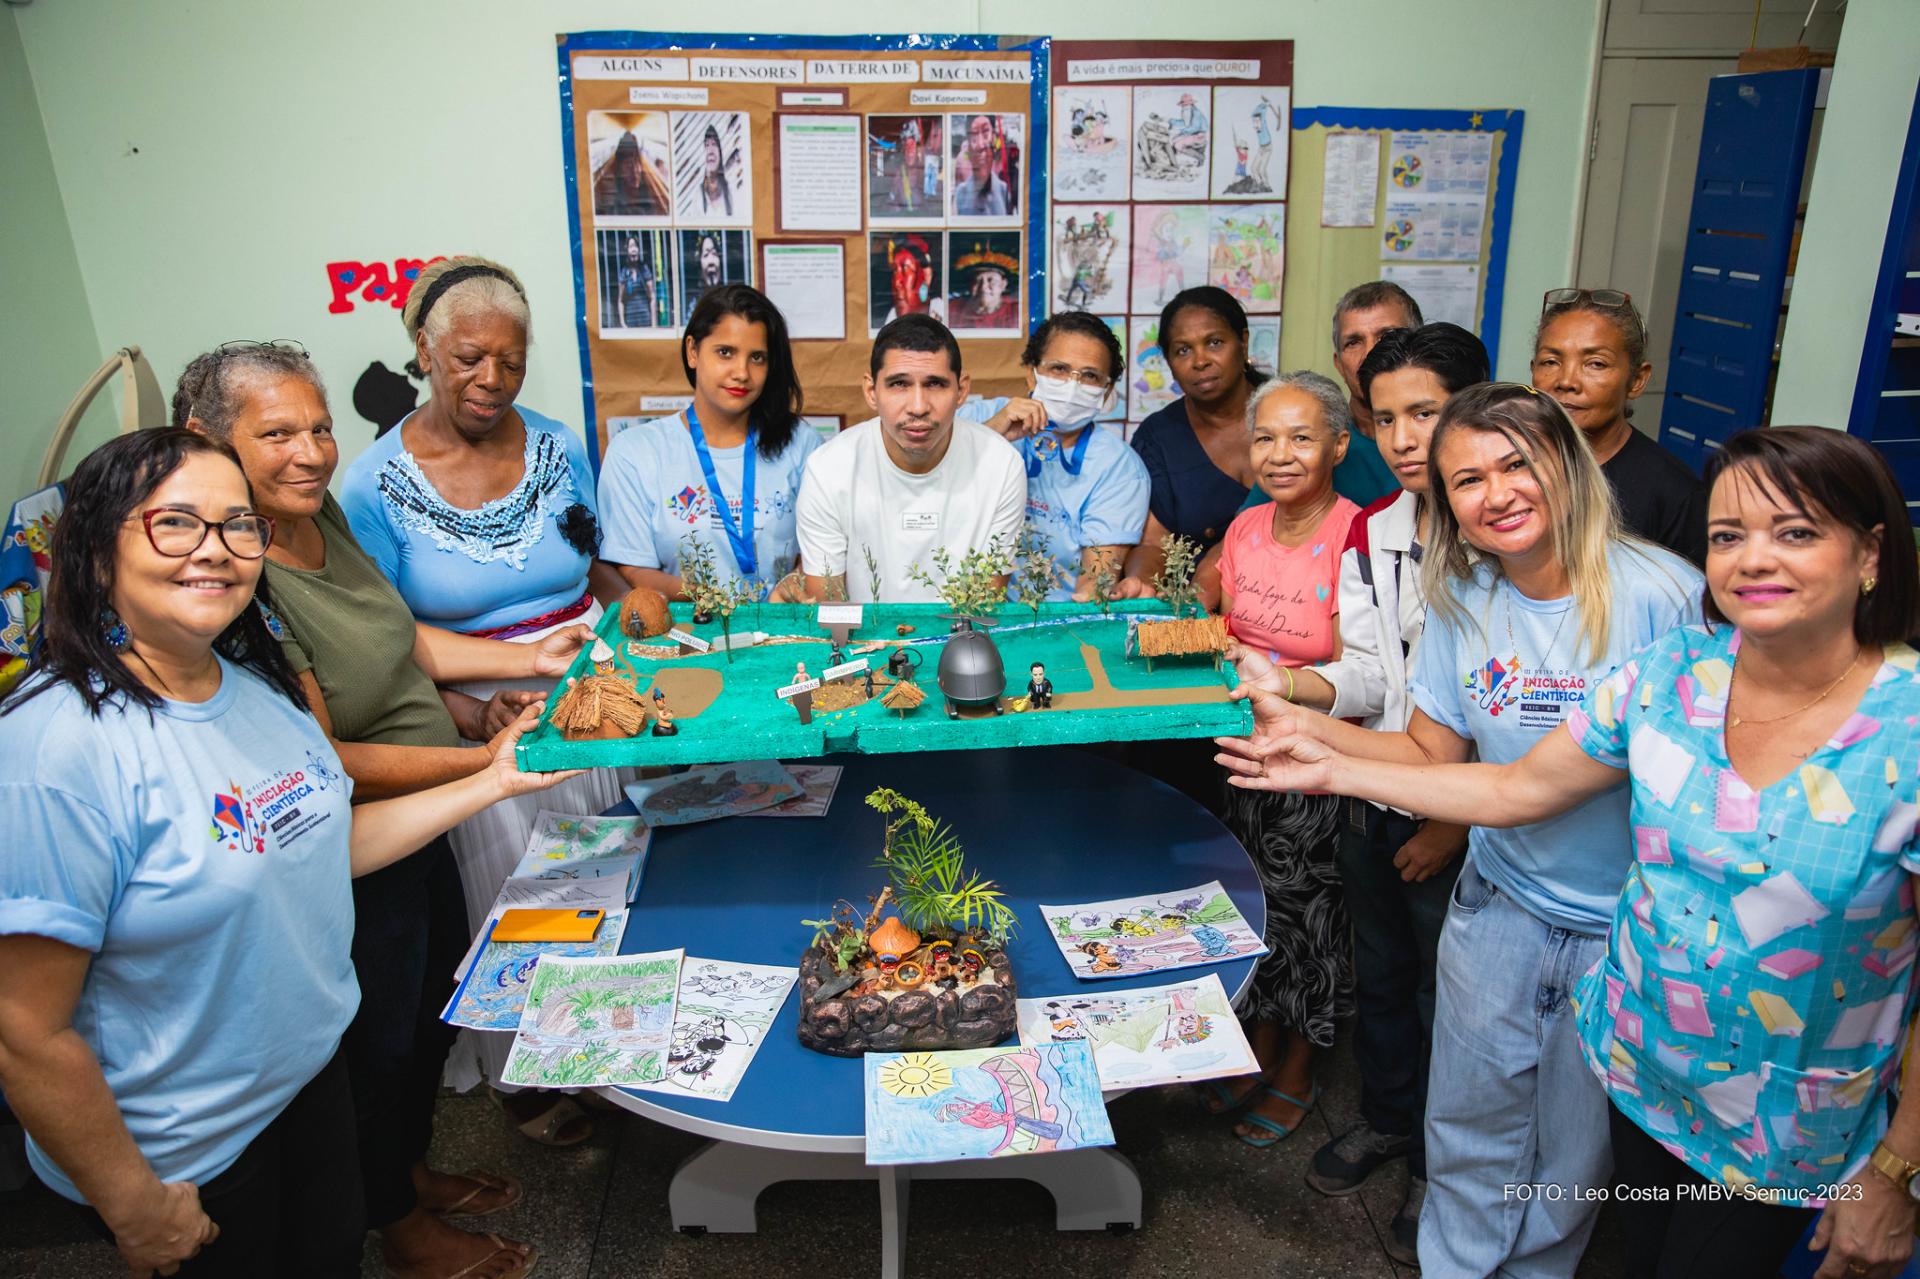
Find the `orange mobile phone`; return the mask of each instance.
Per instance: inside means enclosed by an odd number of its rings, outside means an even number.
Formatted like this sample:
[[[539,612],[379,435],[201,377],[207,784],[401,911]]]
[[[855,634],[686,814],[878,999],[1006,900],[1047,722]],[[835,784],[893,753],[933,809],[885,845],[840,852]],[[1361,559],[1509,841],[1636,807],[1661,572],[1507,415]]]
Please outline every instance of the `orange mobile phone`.
[[[549,909],[517,908],[504,911],[493,930],[492,939],[502,941],[535,942],[591,941],[606,914],[602,909]]]

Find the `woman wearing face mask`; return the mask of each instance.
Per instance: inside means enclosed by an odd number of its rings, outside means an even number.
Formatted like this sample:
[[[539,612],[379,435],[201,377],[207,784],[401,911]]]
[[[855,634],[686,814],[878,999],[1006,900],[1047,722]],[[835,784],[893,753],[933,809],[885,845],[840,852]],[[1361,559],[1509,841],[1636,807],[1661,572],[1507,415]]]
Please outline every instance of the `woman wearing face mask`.
[[[1650,641],[1697,616],[1701,576],[1679,557],[1621,533],[1606,483],[1568,416],[1549,395],[1511,382],[1470,386],[1449,398],[1428,446],[1434,526],[1421,571],[1430,611],[1412,669],[1413,714],[1404,733],[1373,731],[1291,705],[1273,671],[1255,679],[1255,738],[1223,741],[1219,761],[1256,789],[1295,789],[1264,777],[1263,762],[1299,733],[1352,757],[1421,764],[1513,761],[1565,722],[1582,694]],[[1474,826],[1440,939],[1425,1143],[1430,1182],[1419,1233],[1420,1264],[1429,1274],[1571,1276],[1584,1248],[1598,1207],[1569,1189],[1603,1185],[1609,1166],[1606,1101],[1582,1061],[1570,996],[1598,957],[1633,854],[1624,787],[1617,786],[1548,819],[1502,831]],[[1502,1188],[1530,1184],[1569,1187],[1557,1197],[1518,1198]]]
[[[756,583],[761,595],[798,567],[795,503],[806,460],[822,441],[801,419],[802,391],[795,373],[784,320],[772,302],[750,286],[729,283],[707,292],[693,308],[683,339],[684,373],[693,390],[693,405],[676,415],[658,418],[621,433],[607,449],[598,485],[605,527],[601,561],[630,587],[649,587],[676,601],[688,599],[681,560],[690,541],[710,547],[721,575]],[[694,493],[690,508],[679,496]]]
[[[1102,570],[1118,580],[1124,556],[1138,541],[1147,518],[1149,483],[1144,463],[1114,433],[1097,428],[1092,421],[1110,402],[1125,359],[1118,341],[1105,321],[1081,310],[1055,314],[1033,331],[1022,354],[1029,384],[1029,396],[976,403],[961,411],[986,414],[985,424],[1008,438],[1023,455],[1028,473],[1027,515],[1046,536],[1059,575],[1050,599],[1091,601]],[[1114,597],[1137,597],[1139,583],[1116,583],[1111,587]]]
[[[1534,384],[1557,399],[1588,441],[1614,493],[1626,531],[1672,550],[1698,566],[1704,562],[1706,550],[1706,490],[1685,464],[1631,424],[1631,401],[1641,394],[1653,371],[1646,357],[1647,337],[1644,322],[1628,294],[1612,290],[1563,288],[1548,291],[1538,326],[1531,369]]]

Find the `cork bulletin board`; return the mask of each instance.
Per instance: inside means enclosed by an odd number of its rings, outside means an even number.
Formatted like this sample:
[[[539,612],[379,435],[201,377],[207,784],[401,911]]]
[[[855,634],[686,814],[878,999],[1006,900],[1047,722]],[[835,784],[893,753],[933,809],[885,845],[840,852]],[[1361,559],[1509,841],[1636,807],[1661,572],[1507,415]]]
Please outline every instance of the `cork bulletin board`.
[[[979,35],[846,37],[588,32],[558,36],[559,78],[587,438],[596,466],[610,436],[640,420],[675,411],[689,399],[679,338],[699,293],[716,283],[744,282],[768,292],[788,320],[808,419],[825,432],[869,416],[861,389],[873,332],[894,315],[923,310],[953,328],[978,394],[1008,394],[1025,387],[1018,358],[1031,323],[1046,312],[1049,41],[1043,38]]]

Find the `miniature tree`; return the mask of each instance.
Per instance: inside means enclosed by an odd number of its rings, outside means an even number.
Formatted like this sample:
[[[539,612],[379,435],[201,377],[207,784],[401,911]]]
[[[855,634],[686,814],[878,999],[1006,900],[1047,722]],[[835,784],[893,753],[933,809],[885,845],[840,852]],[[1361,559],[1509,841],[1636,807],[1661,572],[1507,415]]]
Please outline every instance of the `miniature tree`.
[[[996,536],[984,550],[971,549],[955,563],[945,547],[936,548],[932,554],[933,569],[939,573],[939,580],[917,562],[908,569],[908,576],[938,594],[956,614],[963,617],[992,615],[1005,600],[1005,590],[999,580],[1012,572],[1012,564]]]
[[[1165,557],[1163,567],[1152,581],[1156,594],[1167,603],[1173,618],[1182,618],[1191,610],[1198,611],[1199,597],[1193,580],[1201,554],[1198,542],[1175,534],[1169,534],[1160,541]]]
[[[682,540],[681,573],[684,586],[695,607],[696,617],[718,618],[721,625],[729,663],[733,660],[730,629],[731,616],[741,605],[759,601],[761,593],[757,585],[735,576],[720,580],[713,548],[697,539],[690,537]]]
[[[882,597],[882,575],[876,558],[870,546],[863,544],[862,551],[870,579],[870,598],[875,601],[879,601]]]
[[[946,823],[932,819],[919,804],[888,788],[878,788],[867,796],[866,804],[885,814],[901,813],[886,826],[882,852],[874,864],[887,870],[891,881],[889,888],[908,926],[920,931],[940,928],[982,932],[995,947],[1002,946],[1017,927],[1017,915],[1002,899],[1003,894],[996,884],[966,870],[962,845]]]
[[[1051,546],[1045,534],[1030,518],[1023,525],[1015,542],[1012,559],[1013,571],[1010,584],[1014,598],[1031,609],[1037,625],[1042,605],[1056,585],[1064,582],[1064,577],[1054,559]]]
[[[1111,604],[1115,598],[1115,592],[1119,579],[1110,560],[1106,556],[1101,556],[1092,578],[1092,601],[1098,604],[1103,614],[1109,613]]]

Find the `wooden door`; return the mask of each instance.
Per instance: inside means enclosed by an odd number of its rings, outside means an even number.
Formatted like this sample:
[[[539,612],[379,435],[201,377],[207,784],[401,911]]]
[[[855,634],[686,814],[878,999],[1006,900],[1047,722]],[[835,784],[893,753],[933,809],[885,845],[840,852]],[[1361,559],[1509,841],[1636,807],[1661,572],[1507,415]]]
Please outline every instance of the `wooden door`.
[[[1679,281],[1708,84],[1713,76],[1735,71],[1733,59],[1619,58],[1603,58],[1575,284],[1586,287],[1611,287],[1630,293],[1646,319],[1649,332],[1648,352],[1655,368],[1647,389],[1635,403],[1634,425],[1658,439]]]

